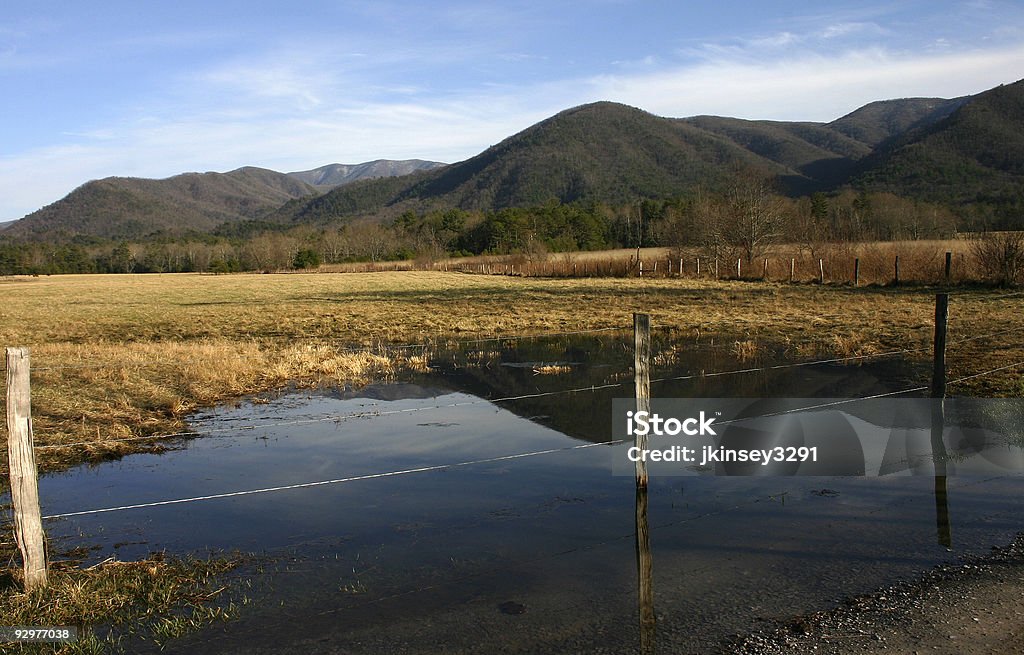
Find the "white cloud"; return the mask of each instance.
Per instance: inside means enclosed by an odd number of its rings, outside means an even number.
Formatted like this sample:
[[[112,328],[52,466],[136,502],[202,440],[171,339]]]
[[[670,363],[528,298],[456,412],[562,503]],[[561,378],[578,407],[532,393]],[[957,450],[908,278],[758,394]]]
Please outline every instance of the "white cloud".
[[[874,23],[866,22],[842,22],[829,25],[819,32],[818,36],[823,39],[833,39],[848,36],[852,34],[863,33],[883,34],[887,32]]]
[[[649,74],[596,76],[589,81],[588,97],[610,99],[638,106],[661,115],[682,116],[707,113],[746,118],[829,121],[873,100],[918,96],[952,97],[979,92],[1000,83],[1011,82],[1006,72],[1024,70],[1024,46],[1001,50],[924,56],[903,56],[878,48],[846,52],[830,58],[812,52],[795,57],[757,63],[725,57],[692,66],[682,66]]]

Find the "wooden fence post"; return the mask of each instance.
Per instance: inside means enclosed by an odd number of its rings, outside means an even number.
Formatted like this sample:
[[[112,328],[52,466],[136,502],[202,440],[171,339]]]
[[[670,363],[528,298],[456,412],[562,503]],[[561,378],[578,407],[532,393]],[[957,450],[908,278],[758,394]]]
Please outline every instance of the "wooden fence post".
[[[789,282],[793,284],[795,277],[795,258],[791,258],[790,274],[789,278]]]
[[[7,416],[8,446],[11,492],[14,515],[14,526],[15,538],[23,557],[25,586],[27,591],[47,584],[47,561],[38,492],[38,482],[31,421],[30,365],[29,349],[25,348],[6,348],[7,380]]]
[[[741,258],[737,259],[736,271],[736,275],[737,279],[741,279]]]
[[[695,276],[699,278],[700,276],[700,258],[698,257],[696,258],[695,271]]]
[[[763,269],[762,280],[767,280],[768,272],[768,265],[769,261],[768,258],[765,258],[764,261]]]
[[[634,375],[636,412],[650,412],[650,372],[649,365],[651,352],[650,331],[650,318],[649,314],[634,313]],[[648,482],[648,477],[645,457],[640,457],[636,462],[636,484],[638,488],[646,489]],[[642,451],[647,449],[647,435],[636,433],[634,446]]]
[[[899,255],[896,255],[894,265],[894,282],[893,280],[894,285],[898,285],[900,282],[899,259]]]
[[[819,282],[822,286],[825,280],[824,275],[823,263],[823,259],[819,259]]]
[[[860,259],[855,257],[854,276],[854,283],[855,287],[859,285]]]
[[[946,345],[946,327],[948,315],[948,293],[936,293],[933,351],[933,375],[931,393],[932,398],[944,398],[946,391],[945,355]]]

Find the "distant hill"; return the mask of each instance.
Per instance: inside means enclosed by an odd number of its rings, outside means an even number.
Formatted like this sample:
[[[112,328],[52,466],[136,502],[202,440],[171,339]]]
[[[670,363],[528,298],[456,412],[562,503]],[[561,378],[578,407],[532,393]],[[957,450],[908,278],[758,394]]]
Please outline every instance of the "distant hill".
[[[717,185],[731,167],[746,166],[763,169],[768,174],[785,174],[788,170],[712,133],[680,120],[659,118],[641,110],[616,103],[601,102],[566,110],[511,137],[465,161],[419,175],[340,187],[290,211],[290,218],[295,221],[313,221],[348,215],[372,213],[378,210],[451,206],[466,209],[487,209],[540,203],[553,199],[566,203],[579,200],[631,201],[641,197],[669,196],[698,184]]]
[[[728,183],[738,169],[752,169],[777,179],[782,190],[794,194],[833,189],[847,182],[857,163],[899,132],[941,119],[965,100],[907,99],[874,103],[830,123],[755,121],[709,116],[680,119],[664,118],[618,103],[600,102],[566,110],[511,137],[468,160],[426,174],[341,187],[301,204],[293,203],[279,215],[296,222],[317,221],[371,214],[393,215],[405,209],[456,207],[471,210],[543,203],[551,198],[561,202],[590,199],[619,204],[641,197],[666,197],[700,185],[715,189]]]
[[[852,183],[873,190],[884,190],[916,198],[949,204],[963,208],[987,209],[1006,226],[1020,229],[1024,215],[1024,81],[996,88],[972,97],[940,120],[913,128],[895,138],[863,161]],[[1005,223],[1014,218],[1018,221],[1013,226]]]
[[[110,239],[141,239],[158,234],[181,234],[189,231],[208,232],[224,223],[260,218],[273,211],[289,200],[316,194],[313,187],[281,173],[259,168],[245,167],[226,173],[188,173],[161,180],[113,177],[89,182],[74,190],[66,197],[27,216],[3,232],[5,237],[51,240],[68,238],[80,235]]]
[[[414,160],[402,162],[378,160],[363,164],[348,166],[334,164],[311,171],[286,174],[255,167],[245,167],[226,173],[187,173],[160,180],[137,178],[111,177],[86,183],[62,199],[11,224],[2,234],[7,238],[61,241],[78,236],[112,239],[140,240],[157,235],[177,235],[193,232],[205,233],[234,223],[264,219],[289,201],[316,196],[321,191],[355,179],[404,174],[408,171],[435,168],[444,164]]]
[[[330,188],[364,179],[373,179],[406,175],[423,170],[430,170],[446,166],[443,163],[416,159],[410,160],[376,160],[355,165],[339,164],[332,164],[307,171],[293,172],[286,174],[309,185],[321,188]]]

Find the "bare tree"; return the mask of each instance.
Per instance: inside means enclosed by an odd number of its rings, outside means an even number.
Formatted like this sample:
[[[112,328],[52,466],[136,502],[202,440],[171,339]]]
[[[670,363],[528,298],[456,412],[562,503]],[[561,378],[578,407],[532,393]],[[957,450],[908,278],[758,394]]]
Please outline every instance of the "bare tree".
[[[976,238],[971,245],[973,255],[987,278],[1002,286],[1011,286],[1024,283],[1024,232],[1006,232],[985,232]]]
[[[730,189],[726,198],[726,205],[727,241],[740,250],[747,262],[752,262],[755,256],[760,256],[768,246],[780,240],[785,232],[785,215],[783,201],[774,194],[766,178],[748,173],[742,175]]]

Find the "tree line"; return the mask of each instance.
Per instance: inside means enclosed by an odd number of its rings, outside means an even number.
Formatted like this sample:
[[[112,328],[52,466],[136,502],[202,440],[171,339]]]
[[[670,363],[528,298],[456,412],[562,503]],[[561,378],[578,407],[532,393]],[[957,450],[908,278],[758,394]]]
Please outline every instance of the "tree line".
[[[825,244],[838,242],[946,238],[956,233],[957,217],[945,206],[905,199],[891,194],[844,191],[791,199],[775,193],[766,181],[752,177],[717,191],[698,189],[686,195],[660,200],[645,199],[617,206],[599,202],[547,203],[530,207],[514,207],[491,211],[467,211],[455,208],[419,212],[408,210],[389,223],[356,222],[341,225],[291,226],[257,221],[227,224],[213,234],[153,238],[141,243],[76,240],[61,244],[0,241],[0,274],[224,272],[315,268],[322,264],[417,259],[431,261],[450,256],[555,252],[660,246],[699,249],[712,257],[741,257],[752,261],[773,243],[796,243],[813,250]]]

